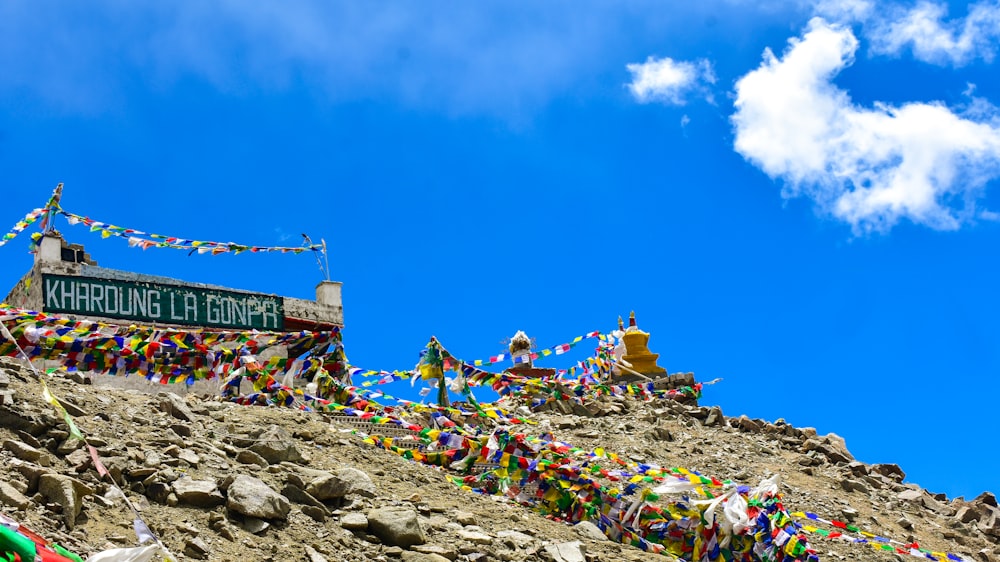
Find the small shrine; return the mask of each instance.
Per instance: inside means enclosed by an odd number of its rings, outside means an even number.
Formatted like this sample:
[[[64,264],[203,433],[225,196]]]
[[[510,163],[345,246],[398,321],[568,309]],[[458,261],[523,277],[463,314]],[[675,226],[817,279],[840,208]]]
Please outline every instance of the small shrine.
[[[622,337],[626,349],[622,359],[630,365],[632,370],[644,375],[652,377],[666,375],[668,371],[657,364],[658,354],[652,353],[648,348],[648,342],[650,334],[641,330],[637,327],[634,310],[629,317],[629,326],[625,328],[619,316],[619,329],[625,333]]]
[[[510,372],[522,376],[539,378],[555,376],[556,369],[542,368],[534,368],[533,361],[536,356],[532,351],[532,339],[528,337],[524,331],[519,330],[510,340],[508,349],[514,366],[507,370]]]

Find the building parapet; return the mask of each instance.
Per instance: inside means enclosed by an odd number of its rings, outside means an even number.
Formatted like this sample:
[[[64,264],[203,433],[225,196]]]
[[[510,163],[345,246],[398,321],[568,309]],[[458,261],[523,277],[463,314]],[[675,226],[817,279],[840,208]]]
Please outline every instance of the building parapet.
[[[340,282],[323,281],[316,287],[316,301],[253,292],[210,284],[189,282],[161,276],[150,275],[99,267],[79,244],[68,245],[58,233],[52,232],[42,239],[32,269],[21,278],[3,302],[21,308],[84,317],[95,321],[111,323],[134,322],[168,326],[228,329],[254,329],[270,331],[325,330],[344,326]]]

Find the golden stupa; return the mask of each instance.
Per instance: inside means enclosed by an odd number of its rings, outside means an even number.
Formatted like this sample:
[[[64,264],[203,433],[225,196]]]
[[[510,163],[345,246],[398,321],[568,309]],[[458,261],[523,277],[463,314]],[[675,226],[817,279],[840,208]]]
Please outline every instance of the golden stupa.
[[[648,348],[649,333],[639,330],[636,323],[634,310],[629,316],[629,325],[622,337],[626,350],[623,359],[631,365],[631,369],[645,375],[655,375],[666,374],[667,370],[657,365],[658,354],[651,353]],[[619,327],[623,328],[621,318],[619,318]]]

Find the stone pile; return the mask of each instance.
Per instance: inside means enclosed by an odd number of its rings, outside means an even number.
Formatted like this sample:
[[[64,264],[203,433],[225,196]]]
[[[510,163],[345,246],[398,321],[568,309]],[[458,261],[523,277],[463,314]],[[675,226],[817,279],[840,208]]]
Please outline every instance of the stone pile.
[[[440,471],[366,445],[351,427],[317,414],[285,409],[236,406],[210,397],[101,388],[54,377],[48,384],[74,417],[109,474],[102,479],[87,448],[71,438],[64,423],[41,398],[37,383],[13,364],[0,365],[18,399],[0,408],[0,512],[81,555],[137,544],[132,516],[117,490],[123,490],[149,526],[178,558],[201,560],[351,560],[435,562],[449,561],[530,560],[569,562],[667,560],[608,540],[591,522],[571,526],[547,519],[521,505],[460,490]],[[868,465],[854,460],[841,437],[783,423],[723,415],[720,409],[670,401],[640,402],[614,398],[602,402],[603,414],[582,416],[558,411],[530,414],[540,424],[524,430],[555,433],[560,439],[585,448],[604,447],[632,460],[693,469],[752,484],[775,472],[783,475],[787,509],[814,512],[825,518],[851,521],[861,528],[985,562],[999,559],[992,553],[999,538],[997,498],[987,492],[970,501],[944,498],[906,482],[902,468],[892,464]],[[813,541],[823,560],[894,560],[893,556],[867,547],[817,538]]]

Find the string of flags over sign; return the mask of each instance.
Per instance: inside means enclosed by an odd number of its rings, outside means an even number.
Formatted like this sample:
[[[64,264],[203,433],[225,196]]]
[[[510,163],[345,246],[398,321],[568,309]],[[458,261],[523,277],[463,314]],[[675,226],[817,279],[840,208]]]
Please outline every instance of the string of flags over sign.
[[[27,214],[24,218],[19,221],[6,233],[0,239],[0,247],[8,243],[32,224],[45,212],[45,209],[39,209],[35,209]]]
[[[77,225],[81,224],[89,227],[92,232],[99,232],[104,239],[114,236],[126,239],[130,247],[137,247],[142,249],[155,248],[169,248],[195,251],[200,254],[217,254],[230,252],[236,254],[244,252],[259,253],[268,252],[291,253],[297,254],[307,251],[322,251],[323,245],[317,244],[295,247],[254,246],[227,242],[204,241],[150,233],[94,220],[87,217],[68,212],[59,207],[58,213],[67,218],[68,224]]]
[[[32,210],[0,238],[0,246],[3,246],[41,218],[41,227],[43,231],[32,234],[32,252],[46,232],[51,231],[53,219],[57,215],[64,217],[70,225],[82,225],[106,238],[114,236],[127,240],[129,246],[143,249],[154,248],[169,248],[183,250],[194,253],[215,255],[224,253],[239,254],[244,252],[255,253],[283,253],[300,254],[306,252],[326,253],[326,243],[315,244],[304,234],[306,243],[301,246],[269,246],[242,244],[234,242],[219,242],[156,234],[92,219],[63,209],[60,202],[63,184],[59,184],[44,207]]]

